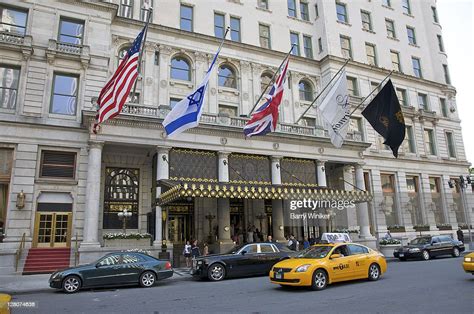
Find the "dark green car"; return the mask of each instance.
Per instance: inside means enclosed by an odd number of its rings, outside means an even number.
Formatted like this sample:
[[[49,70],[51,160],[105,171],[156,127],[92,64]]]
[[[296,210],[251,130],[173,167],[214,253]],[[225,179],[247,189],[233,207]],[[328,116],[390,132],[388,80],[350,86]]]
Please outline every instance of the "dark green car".
[[[169,261],[159,260],[151,256],[145,254],[132,252],[121,252],[119,253],[111,253],[106,255],[94,263],[66,269],[53,273],[49,279],[50,287],[62,290],[67,293],[73,293],[82,288],[102,287],[111,286],[140,284],[143,287],[150,287],[154,285],[157,280],[168,278],[173,275],[173,270]]]

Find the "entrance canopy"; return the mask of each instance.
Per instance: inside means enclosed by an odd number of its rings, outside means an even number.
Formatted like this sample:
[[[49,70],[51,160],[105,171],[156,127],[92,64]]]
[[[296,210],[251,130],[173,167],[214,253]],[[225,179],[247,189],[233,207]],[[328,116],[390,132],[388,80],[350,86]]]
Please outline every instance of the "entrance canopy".
[[[284,185],[266,185],[239,183],[216,183],[208,183],[162,180],[160,182],[164,188],[164,191],[159,198],[158,205],[162,206],[182,198],[195,197],[223,198],[238,199],[266,199],[297,200],[310,199],[314,200],[341,201],[352,201],[356,203],[366,202],[372,200],[372,195],[366,191],[353,191],[337,190],[301,184],[296,186]]]

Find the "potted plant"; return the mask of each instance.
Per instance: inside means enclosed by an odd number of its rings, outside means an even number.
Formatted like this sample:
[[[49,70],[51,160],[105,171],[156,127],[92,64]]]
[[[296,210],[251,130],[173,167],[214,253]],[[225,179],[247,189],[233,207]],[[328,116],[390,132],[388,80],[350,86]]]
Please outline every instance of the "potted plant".
[[[401,241],[397,239],[383,239],[379,241],[379,249],[382,254],[387,257],[393,257],[393,251],[397,248],[401,246]]]
[[[420,225],[416,225],[413,227],[415,231],[419,232],[424,231],[430,231],[430,226],[427,224],[418,224]]]
[[[458,225],[461,229],[465,230],[469,229],[468,226],[468,224],[466,223],[462,223]],[[472,226],[471,227],[472,229]]]
[[[398,232],[404,232],[406,231],[405,226],[397,225],[391,225],[386,228],[391,232],[397,233]]]
[[[438,224],[436,225],[439,230],[452,230],[452,225],[450,224],[444,223],[442,224]]]
[[[152,238],[151,234],[145,233],[107,233],[103,235],[104,243],[104,247],[129,247],[133,248],[151,246],[151,238]]]

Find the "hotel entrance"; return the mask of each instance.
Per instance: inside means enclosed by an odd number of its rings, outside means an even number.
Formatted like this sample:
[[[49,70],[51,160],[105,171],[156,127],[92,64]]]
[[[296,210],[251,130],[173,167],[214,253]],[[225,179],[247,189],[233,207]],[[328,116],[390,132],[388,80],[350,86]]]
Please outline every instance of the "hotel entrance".
[[[70,247],[71,230],[72,220],[72,213],[54,212],[49,212],[47,213],[37,213],[36,215],[33,247]]]
[[[187,240],[191,241],[195,236],[194,231],[193,208],[193,204],[189,203],[190,204],[185,203],[181,204],[171,204],[167,206],[168,212],[167,240],[175,244],[184,244]]]

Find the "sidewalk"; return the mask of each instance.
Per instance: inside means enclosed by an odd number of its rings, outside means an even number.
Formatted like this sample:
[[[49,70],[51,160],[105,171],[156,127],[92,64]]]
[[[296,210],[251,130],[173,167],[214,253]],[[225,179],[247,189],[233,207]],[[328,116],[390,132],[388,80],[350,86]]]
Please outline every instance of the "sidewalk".
[[[51,289],[48,281],[51,275],[52,274],[25,275],[0,275],[0,293],[14,294],[41,291],[47,290]],[[191,278],[190,269],[188,268],[174,268],[174,275],[170,278],[165,280],[182,280]]]

